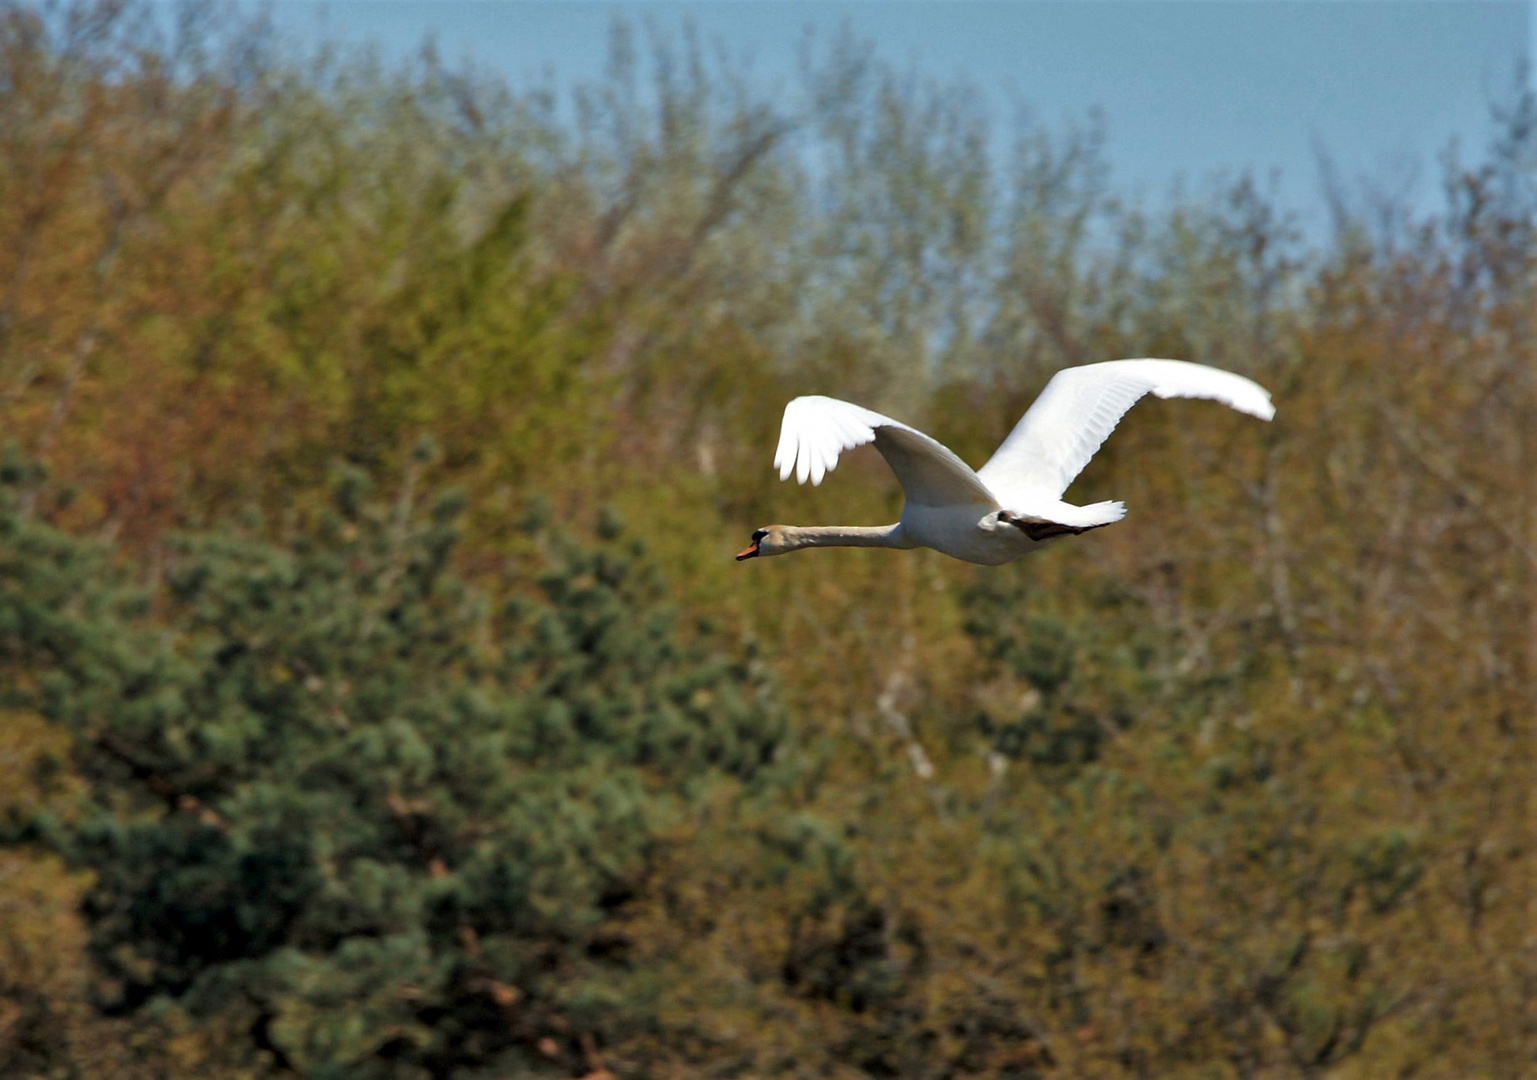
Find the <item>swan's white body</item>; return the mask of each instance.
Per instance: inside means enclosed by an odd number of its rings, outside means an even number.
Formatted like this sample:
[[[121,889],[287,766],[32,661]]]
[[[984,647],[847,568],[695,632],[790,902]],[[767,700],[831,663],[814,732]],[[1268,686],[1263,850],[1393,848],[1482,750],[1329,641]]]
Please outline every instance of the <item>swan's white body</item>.
[[[1174,360],[1138,359],[1098,363],[1059,371],[986,464],[974,471],[950,450],[918,430],[854,404],[822,396],[798,397],[786,405],[775,463],[782,480],[794,472],[798,481],[819,484],[843,451],[872,441],[889,463],[907,498],[898,524],[877,528],[768,526],[754,533],[753,543],[737,559],[782,553],[810,546],[930,547],[964,561],[994,565],[1017,559],[1050,538],[1110,524],[1124,516],[1124,504],[1111,501],[1076,507],[1061,497],[1128,410],[1141,396],[1208,398],[1269,421],[1275,413],[1267,391],[1247,378],[1211,367]]]

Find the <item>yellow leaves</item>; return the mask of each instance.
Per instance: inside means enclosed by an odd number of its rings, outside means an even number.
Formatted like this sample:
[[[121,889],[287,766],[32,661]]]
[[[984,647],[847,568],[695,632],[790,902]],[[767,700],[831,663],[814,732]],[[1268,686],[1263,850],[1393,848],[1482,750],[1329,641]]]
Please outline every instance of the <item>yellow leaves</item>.
[[[127,1058],[115,1045],[123,1034],[95,1016],[93,999],[97,981],[87,951],[89,932],[79,910],[90,876],[69,870],[58,857],[17,846],[0,847],[0,1072],[16,1076],[49,1075],[68,1064],[87,1070],[99,1068],[126,1076]],[[0,820],[47,811],[69,818],[80,783],[69,770],[66,735],[34,714],[13,712],[0,713]]]
[[[10,849],[0,851],[0,992],[63,1002],[80,997],[86,988],[87,971],[84,954],[87,932],[76,910],[88,876],[68,871],[57,858]],[[12,1032],[24,1006],[9,997]]]
[[[82,791],[82,785],[72,772],[69,734],[34,713],[8,710],[0,713],[0,820],[13,815],[31,815],[46,811],[67,818],[74,812],[74,797]]]

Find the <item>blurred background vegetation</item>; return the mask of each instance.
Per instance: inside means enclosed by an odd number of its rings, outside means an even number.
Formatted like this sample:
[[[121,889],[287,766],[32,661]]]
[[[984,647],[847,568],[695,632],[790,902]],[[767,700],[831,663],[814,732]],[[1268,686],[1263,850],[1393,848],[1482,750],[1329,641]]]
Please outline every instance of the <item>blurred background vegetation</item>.
[[[1476,160],[1444,159],[1444,208],[1423,222],[1346,188],[1332,190],[1333,239],[1308,247],[1254,180],[1214,185],[1155,215],[1116,199],[1095,126],[1049,131],[1025,123],[1000,161],[973,94],[907,76],[847,36],[807,45],[795,111],[756,91],[692,36],[616,31],[608,80],[577,90],[575,110],[424,56],[399,70],[322,46],[301,55],[237,10],[80,0],[50,7],[0,3],[0,1005],[0,1075],[22,1077],[1519,1077],[1537,1074],[1537,749],[1537,352],[1537,103],[1518,90],[1499,105],[1500,139]],[[783,401],[801,391],[832,392],[915,422],[979,463],[1058,367],[1149,354],[1240,370],[1274,390],[1280,416],[1265,429],[1198,402],[1140,404],[1075,488],[1078,502],[1124,497],[1130,520],[1003,569],[976,569],[931,553],[841,551],[737,567],[728,556],[765,521],[890,521],[900,495],[875,454],[857,453],[819,490],[778,485],[768,466]]]

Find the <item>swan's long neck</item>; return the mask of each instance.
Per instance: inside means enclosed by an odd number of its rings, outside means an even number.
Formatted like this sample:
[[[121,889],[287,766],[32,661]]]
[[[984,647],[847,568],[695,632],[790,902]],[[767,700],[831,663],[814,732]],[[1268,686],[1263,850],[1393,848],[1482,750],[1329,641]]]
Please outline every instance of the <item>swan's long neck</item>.
[[[851,526],[831,526],[809,527],[784,526],[783,535],[789,549],[832,546],[851,547],[910,548],[919,546],[904,534],[900,522],[890,525],[873,527]]]

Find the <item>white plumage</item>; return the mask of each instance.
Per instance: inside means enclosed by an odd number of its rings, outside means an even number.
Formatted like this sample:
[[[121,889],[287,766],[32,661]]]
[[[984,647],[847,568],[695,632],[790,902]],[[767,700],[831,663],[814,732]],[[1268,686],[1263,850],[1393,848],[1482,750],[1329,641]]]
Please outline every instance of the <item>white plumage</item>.
[[[1058,499],[1095,454],[1134,403],[1148,393],[1164,399],[1178,397],[1215,399],[1237,410],[1269,421],[1275,413],[1268,391],[1247,378],[1212,367],[1174,360],[1144,359],[1105,362],[1058,371],[991,458],[976,474],[1004,505],[1041,496]]]
[[[993,499],[978,475],[947,447],[914,428],[857,405],[820,395],[795,398],[786,406],[775,463],[782,481],[794,470],[798,482],[819,485],[826,474],[834,469],[843,450],[875,441],[892,468],[910,501],[932,505]]]
[[[755,532],[753,544],[737,558],[776,554],[809,546],[931,547],[966,561],[996,565],[1021,556],[1046,539],[1108,524],[1124,516],[1123,504],[1111,501],[1078,507],[1062,501],[1062,495],[1134,403],[1144,395],[1214,399],[1265,421],[1275,416],[1269,393],[1251,380],[1223,370],[1176,360],[1136,359],[1099,363],[1058,371],[987,463],[975,472],[946,447],[920,431],[861,406],[822,396],[798,397],[787,404],[774,463],[782,480],[794,472],[798,482],[819,484],[847,449],[873,442],[892,468],[907,497],[900,522],[883,528],[769,526]]]

